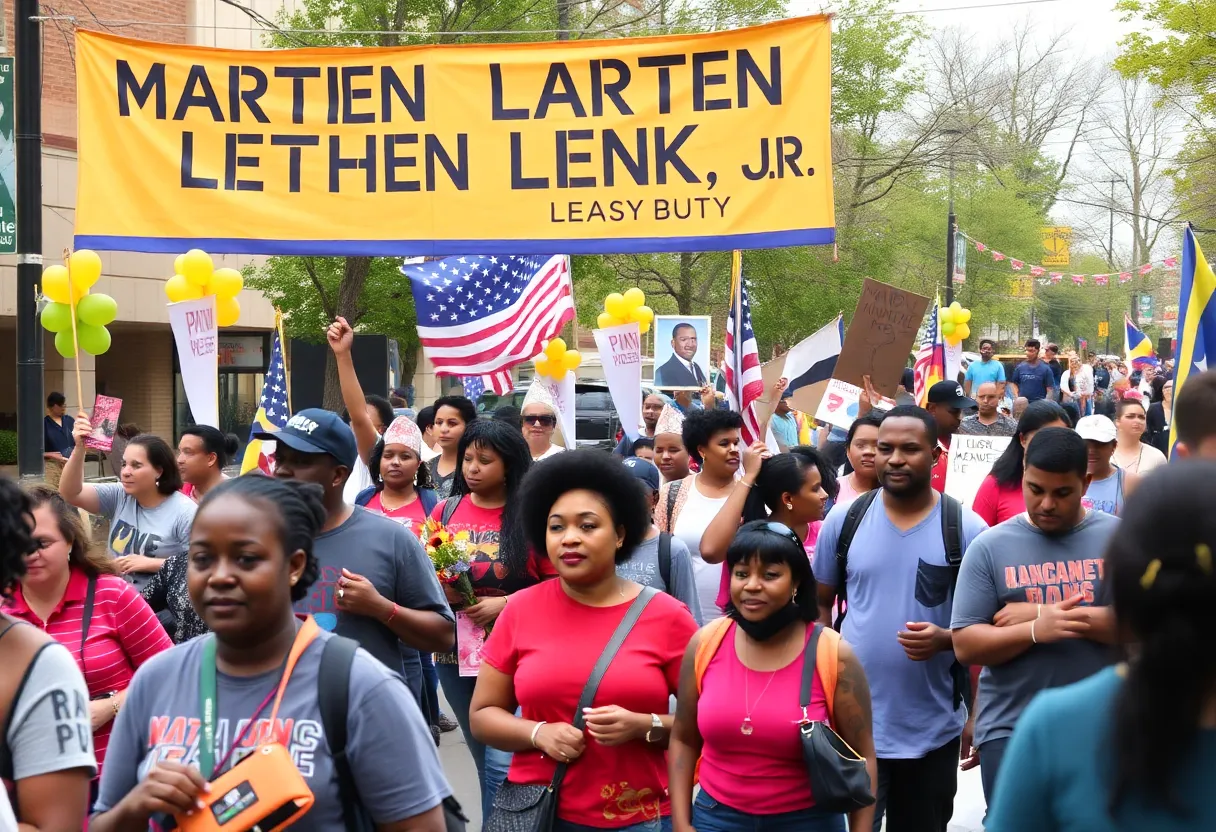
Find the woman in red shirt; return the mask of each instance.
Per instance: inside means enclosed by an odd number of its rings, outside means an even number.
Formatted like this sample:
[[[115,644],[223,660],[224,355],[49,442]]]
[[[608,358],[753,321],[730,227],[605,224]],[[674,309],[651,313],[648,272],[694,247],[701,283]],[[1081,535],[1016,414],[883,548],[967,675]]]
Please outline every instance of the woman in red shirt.
[[[494,626],[495,633],[486,644],[497,638],[495,623],[513,594],[538,582],[552,568],[529,551],[516,510],[521,484],[532,463],[532,455],[517,426],[494,420],[477,420],[470,423],[460,439],[451,496],[437,504],[430,517],[454,534],[467,532],[470,557],[469,577],[478,602],[470,606],[448,585],[444,585],[448,600],[457,616],[457,650],[471,651],[472,631]],[[483,817],[488,816],[496,790],[506,777],[511,755],[486,747],[471,733],[469,713],[477,676],[461,675],[458,653],[437,653],[436,668],[446,698],[451,705],[477,767],[482,793]]]
[[[538,465],[526,480],[519,504],[522,523],[533,548],[546,551],[559,578],[520,592],[508,606],[486,645],[472,709],[473,733],[485,743],[515,753],[508,780],[514,785],[550,784],[558,762],[569,765],[557,795],[556,832],[575,832],[586,827],[620,830],[670,828],[665,752],[671,724],[668,702],[677,689],[681,657],[696,625],[686,606],[664,592],[653,595],[602,678],[589,709],[576,714],[579,698],[603,649],[643,587],[616,574],[616,564],[627,561],[649,532],[650,518],[641,488],[618,459],[594,450],[562,453]]]
[[[1067,412],[1057,403],[1047,400],[1039,400],[1029,404],[1018,421],[1017,432],[1002,454],[993,465],[991,472],[982,482],[973,501],[972,508],[990,527],[994,526],[1026,511],[1022,490],[1022,479],[1024,464],[1024,451],[1037,431],[1046,427],[1072,428]]]
[[[355,504],[407,526],[413,536],[421,535],[422,527],[437,501],[427,465],[421,458],[422,435],[414,420],[401,415],[393,420],[369,456],[369,471],[373,485],[357,494]]]
[[[839,640],[835,687],[830,693],[823,688],[824,674],[817,667],[806,709],[800,706],[803,666],[818,615],[816,583],[801,539],[785,524],[760,519],[741,526],[724,557],[731,574],[727,617],[702,629],[689,644],[683,664],[670,755],[672,817],[674,832],[746,829],[812,832],[845,832],[845,815],[818,808],[808,776],[799,729],[803,719],[826,722],[866,761],[872,792],[877,788],[877,759],[873,741],[868,682],[859,660],[846,642]],[[856,832],[873,827],[873,805],[851,812],[848,827]],[[702,640],[714,638],[719,643],[699,676],[697,652]],[[701,791],[693,801],[693,788],[698,766]],[[840,638],[830,630],[820,632],[820,638]]]
[[[4,613],[41,628],[71,651],[84,675],[91,701],[89,705],[99,777],[113,722],[125,699],[125,692],[136,669],[154,655],[173,646],[171,640],[137,589],[115,574],[112,559],[90,551],[90,540],[79,513],[51,488],[40,486],[29,489],[36,523],[34,537],[40,548],[26,559],[26,573],[3,604]]]

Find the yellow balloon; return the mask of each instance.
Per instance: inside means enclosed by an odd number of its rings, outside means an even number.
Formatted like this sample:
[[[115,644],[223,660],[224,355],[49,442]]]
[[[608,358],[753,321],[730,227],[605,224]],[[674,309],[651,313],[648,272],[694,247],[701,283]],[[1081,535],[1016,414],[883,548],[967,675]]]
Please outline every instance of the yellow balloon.
[[[953,313],[950,307],[946,307],[939,310],[939,325],[950,323],[954,323]]]
[[[92,287],[100,277],[102,272],[102,261],[98,254],[91,250],[80,250],[72,253],[69,257],[72,282],[74,286],[82,287],[86,289]]]
[[[597,328],[604,329],[614,326],[618,324],[617,320],[612,316],[606,312],[601,312],[597,318]]]
[[[568,351],[562,355],[562,366],[565,371],[572,371],[576,369],[581,365],[582,357],[581,353],[577,351]]]
[[[202,287],[192,284],[183,275],[176,274],[166,281],[164,289],[169,301],[173,303],[203,298],[203,291]]]
[[[971,318],[971,310],[964,308],[956,315],[956,323],[963,324],[967,324]]]
[[[216,297],[216,317],[218,326],[223,327],[229,327],[235,325],[239,319],[240,311],[240,307],[239,303],[235,298],[229,297]]]
[[[214,267],[211,257],[200,249],[192,249],[182,256],[180,273],[190,282],[199,286],[205,286],[213,273]]]
[[[953,301],[949,306],[950,311],[951,310],[952,314],[957,315],[962,309],[960,301]]]
[[[534,360],[534,366],[538,375],[545,376],[551,376],[552,370],[549,359],[543,356],[543,353],[542,356]]]
[[[72,291],[69,294],[69,276],[68,269],[61,265],[52,265],[45,269],[42,276],[42,292],[50,300],[57,303],[72,304],[88,293],[88,288],[73,280],[71,287]]]
[[[635,309],[644,305],[646,301],[644,292],[640,288],[634,287],[626,291],[623,296],[629,310]]]
[[[650,330],[651,326],[651,321],[640,321],[639,324],[639,334],[645,334]]]
[[[563,354],[567,351],[567,347],[563,339],[559,337],[549,341],[544,350],[545,356],[551,361],[560,361]]]
[[[614,292],[608,295],[605,299],[604,307],[606,312],[615,317],[622,319],[628,319],[628,314],[629,308],[622,294]]]
[[[956,340],[960,342],[970,336],[969,324],[965,323],[961,323],[957,325],[956,324],[955,333]]]
[[[648,324],[652,322],[654,318],[654,312],[650,307],[643,305],[637,307],[631,311],[631,320],[641,323]]]
[[[175,258],[174,265],[174,274],[182,274],[182,265],[186,254],[180,254]]]
[[[235,297],[243,287],[243,277],[239,271],[229,268],[222,268],[214,271],[208,283],[207,287],[210,293],[214,293],[218,298]]]

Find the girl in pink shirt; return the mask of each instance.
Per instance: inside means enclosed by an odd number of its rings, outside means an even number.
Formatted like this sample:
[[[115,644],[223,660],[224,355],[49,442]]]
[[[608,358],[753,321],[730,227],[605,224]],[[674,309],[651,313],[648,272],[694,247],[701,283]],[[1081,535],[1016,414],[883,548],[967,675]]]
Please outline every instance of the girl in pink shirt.
[[[696,654],[702,640],[722,624],[709,624],[692,639],[684,659],[675,721],[669,745],[669,782],[673,832],[689,832],[693,829],[796,829],[806,832],[845,832],[845,815],[818,809],[806,769],[800,737],[802,720],[826,722],[867,762],[872,791],[878,786],[867,680],[859,661],[847,643],[839,641],[838,674],[830,713],[822,672],[815,672],[805,716],[799,702],[803,666],[819,613],[815,581],[800,538],[788,526],[766,519],[742,525],[725,555],[730,574],[727,630],[698,680]],[[850,813],[850,829],[870,829],[874,805]],[[693,789],[699,758],[700,792],[693,801]],[[826,631],[819,638],[838,638],[834,632]]]
[[[1022,491],[1022,476],[1024,464],[1024,450],[1038,430],[1047,427],[1059,427],[1072,428],[1067,413],[1059,404],[1045,399],[1030,403],[1018,421],[1017,432],[1005,450],[993,465],[991,473],[985,478],[977,492],[972,505],[973,510],[991,527],[1020,514],[1026,510]]]
[[[35,539],[40,548],[26,558],[26,573],[4,604],[3,612],[44,630],[72,652],[85,678],[91,700],[89,706],[99,776],[113,723],[125,699],[125,692],[136,669],[154,655],[172,646],[171,640],[137,589],[115,574],[112,559],[89,552],[89,538],[78,511],[50,488],[39,486],[29,490],[34,507]]]

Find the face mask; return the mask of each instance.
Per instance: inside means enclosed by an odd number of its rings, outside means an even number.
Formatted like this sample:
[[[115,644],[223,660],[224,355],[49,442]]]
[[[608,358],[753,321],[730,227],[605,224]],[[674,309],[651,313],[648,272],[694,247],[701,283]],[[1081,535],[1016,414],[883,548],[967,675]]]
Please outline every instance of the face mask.
[[[792,599],[786,606],[761,621],[752,621],[747,619],[732,605],[728,611],[728,616],[737,623],[744,633],[754,640],[763,642],[769,640],[790,625],[801,620],[801,610]]]

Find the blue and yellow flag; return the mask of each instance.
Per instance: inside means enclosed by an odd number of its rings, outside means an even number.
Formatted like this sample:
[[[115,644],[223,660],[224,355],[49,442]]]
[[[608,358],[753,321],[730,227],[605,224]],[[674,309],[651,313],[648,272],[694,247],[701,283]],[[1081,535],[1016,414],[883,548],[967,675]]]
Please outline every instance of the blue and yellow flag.
[[[1189,377],[1206,371],[1210,368],[1205,345],[1210,343],[1216,346],[1216,305],[1213,301],[1216,294],[1216,276],[1207,261],[1189,224],[1184,233],[1181,273],[1177,348],[1174,387],[1175,403]],[[1172,453],[1177,440],[1176,419],[1170,418],[1170,449]]]
[[[1137,368],[1142,368],[1146,366],[1156,366],[1158,362],[1150,339],[1140,330],[1136,327],[1129,316],[1125,315],[1125,355],[1127,363],[1131,366]]]
[[[267,442],[255,437],[262,432],[275,432],[282,429],[291,415],[289,402],[288,381],[283,353],[281,317],[276,314],[276,328],[273,334],[270,360],[266,372],[258,409],[252,423],[249,443],[246,447],[242,463],[241,475],[257,469],[267,474],[271,473],[272,442]]]

